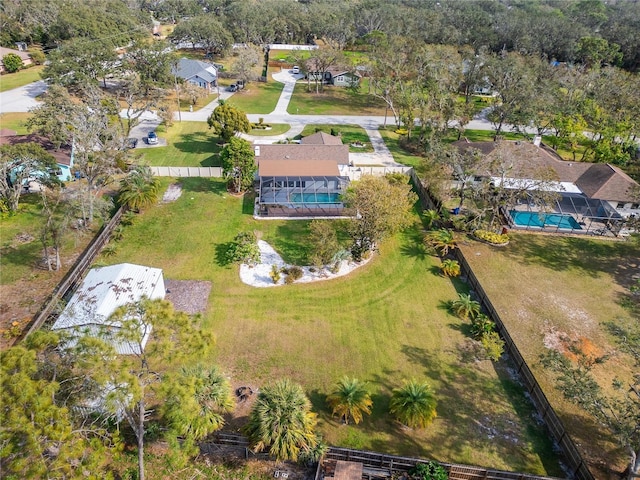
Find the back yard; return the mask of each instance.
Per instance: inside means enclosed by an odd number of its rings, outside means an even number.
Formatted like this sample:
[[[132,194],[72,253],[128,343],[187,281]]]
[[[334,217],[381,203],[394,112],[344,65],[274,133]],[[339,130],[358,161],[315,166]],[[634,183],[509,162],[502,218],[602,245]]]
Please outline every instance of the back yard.
[[[213,361],[222,365],[235,385],[249,385],[256,388],[281,377],[289,377],[303,384],[320,418],[320,430],[330,444],[529,472],[563,476],[545,431],[535,422],[533,412],[517,382],[510,377],[508,363],[469,360],[467,328],[443,306],[466,287],[432,273],[438,262],[420,247],[421,227],[417,214],[414,227],[384,244],[380,256],[348,276],[325,282],[264,289],[253,288],[240,282],[237,266],[224,264],[221,253],[239,230],[255,230],[290,263],[305,265],[310,252],[306,243],[307,221],[255,221],[250,214],[254,199],[231,197],[219,179],[181,179],[184,193],[175,203],[159,205],[142,214],[125,232],[114,257],[100,260],[105,263],[132,262],[163,268],[166,279],[211,280],[213,288],[203,321],[218,337]],[[411,378],[430,380],[439,400],[437,420],[425,430],[409,430],[398,425],[387,413],[391,390]],[[374,413],[359,426],[344,425],[330,415],[324,399],[334,383],[346,373],[369,382],[374,402]],[[230,428],[238,427],[247,411],[237,411]]]
[[[528,364],[576,442],[586,453],[592,467],[601,468],[596,478],[609,478],[610,474],[603,466],[609,464],[620,472],[626,468],[627,458],[606,434],[605,430],[588,419],[585,414],[565,401],[559,391],[554,388],[555,380],[540,364],[540,355],[550,348],[559,348],[568,340],[578,341],[588,353],[598,355],[609,354],[608,360],[593,369],[601,386],[611,394],[612,379],[618,378],[624,381],[631,377],[633,362],[618,350],[602,324],[607,321],[622,322],[638,321],[629,292],[634,274],[637,279],[640,272],[640,244],[636,242],[610,242],[581,238],[513,234],[509,245],[501,249],[474,242],[466,242],[461,247],[473,270],[498,311]]]

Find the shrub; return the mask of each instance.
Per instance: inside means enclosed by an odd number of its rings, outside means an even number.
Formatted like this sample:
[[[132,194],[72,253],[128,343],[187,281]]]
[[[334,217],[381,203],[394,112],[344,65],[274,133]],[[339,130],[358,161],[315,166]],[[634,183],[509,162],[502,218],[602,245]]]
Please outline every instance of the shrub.
[[[4,65],[5,69],[8,73],[13,73],[19,71],[23,66],[23,62],[20,56],[14,53],[10,53],[2,57],[2,61]]]
[[[498,361],[504,352],[504,341],[502,340],[497,332],[492,332],[488,333],[484,333],[481,338],[480,341],[485,350],[487,357],[493,361]]]
[[[295,281],[298,280],[303,277],[304,273],[304,271],[298,266],[291,266],[293,267],[289,268],[288,274],[288,278],[292,278],[294,282]]]
[[[412,477],[417,480],[447,480],[448,476],[447,471],[441,465],[436,462],[432,461],[428,461],[427,463],[420,463],[413,467],[409,472]]]
[[[483,335],[491,333],[495,331],[495,324],[487,315],[480,313],[474,318],[472,318],[471,333],[476,338],[482,338]]]
[[[272,267],[270,274],[270,277],[274,283],[274,285],[278,283],[281,277],[281,273],[280,269],[277,265],[273,264]]]
[[[473,233],[474,237],[494,245],[499,245],[507,243],[509,240],[509,236],[506,234],[499,234],[492,232],[484,230],[475,230]]]
[[[32,60],[36,65],[41,65],[45,63],[46,57],[44,53],[42,51],[38,50],[33,50],[35,51],[30,51],[29,54]]]
[[[456,277],[460,275],[461,271],[460,265],[458,261],[449,259],[444,259],[440,266],[442,274],[446,277]]]
[[[251,232],[239,232],[236,236],[233,242],[229,246],[226,253],[226,260],[231,263],[239,263],[254,264],[258,262],[260,258],[260,252],[257,243],[257,238],[255,234]]]
[[[395,132],[396,134],[404,136],[408,135],[408,129],[402,128],[398,128],[400,129],[396,129]]]

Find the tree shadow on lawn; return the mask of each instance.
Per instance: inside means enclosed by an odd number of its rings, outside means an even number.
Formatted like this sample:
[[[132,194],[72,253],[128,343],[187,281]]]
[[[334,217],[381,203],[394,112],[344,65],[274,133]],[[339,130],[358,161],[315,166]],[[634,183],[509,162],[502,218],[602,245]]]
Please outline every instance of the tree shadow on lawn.
[[[435,435],[432,443],[444,446],[444,450],[452,452],[452,457],[464,458],[469,450],[483,449],[490,442],[494,450],[501,458],[510,458],[510,464],[516,470],[527,469],[525,455],[515,458],[513,453],[525,433],[519,432],[527,432],[525,440],[532,441],[534,451],[540,458],[549,457],[546,461],[550,469],[557,472],[559,468],[557,458],[547,446],[540,443],[546,435],[541,429],[531,436],[531,432],[538,428],[532,418],[533,408],[516,382],[508,377],[506,360],[501,361],[505,366],[495,370],[498,374],[498,383],[487,380],[474,365],[455,364],[446,369],[435,355],[422,348],[404,345],[402,351],[410,362],[422,366],[426,377],[438,383],[436,394],[439,401],[437,409],[440,417],[446,421],[448,427]],[[513,426],[513,419],[508,415],[499,411],[501,402],[511,404],[518,416],[518,425]],[[496,409],[487,409],[487,405],[496,405]]]
[[[540,265],[553,270],[561,271],[569,269],[578,269],[583,274],[596,277],[603,272],[612,274],[620,286],[627,288],[631,285],[633,275],[640,266],[640,241],[629,241],[625,242],[597,240],[586,238],[540,236],[536,235],[520,234],[514,235],[509,245],[504,251],[511,258],[525,265]]]
[[[8,246],[0,248],[0,256],[2,259],[0,266],[10,264],[35,268],[42,257],[42,246],[40,242],[36,240],[34,240],[29,243],[20,245],[16,247]]]
[[[243,197],[242,208],[242,215],[249,215],[253,216],[254,212],[256,192],[252,190],[245,193]]]
[[[178,141],[173,142],[174,147],[182,152],[196,154],[206,153],[217,154],[221,151],[221,146],[217,144],[219,138],[212,133],[204,132],[197,132],[193,133],[188,133],[180,135]]]
[[[227,193],[226,184],[220,180],[216,179],[201,177],[182,177],[179,181],[184,191],[212,193],[219,195],[223,195]]]
[[[280,254],[285,262],[294,265],[303,266],[310,265],[308,258],[310,253],[307,244],[306,240],[309,234],[308,222],[304,221],[287,221],[277,227],[275,236],[269,239],[273,246]]]
[[[215,262],[218,266],[223,267],[227,267],[234,263],[230,261],[227,256],[227,252],[229,251],[233,244],[233,242],[227,242],[225,243],[220,243],[215,245]]]

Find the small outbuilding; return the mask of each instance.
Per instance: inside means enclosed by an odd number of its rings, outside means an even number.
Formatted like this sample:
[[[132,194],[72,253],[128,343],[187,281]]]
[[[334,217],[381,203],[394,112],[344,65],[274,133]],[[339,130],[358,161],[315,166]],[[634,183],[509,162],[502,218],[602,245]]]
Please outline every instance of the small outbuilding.
[[[126,263],[91,269],[53,326],[51,330],[67,330],[77,335],[84,334],[108,337],[114,334],[122,327],[120,323],[111,321],[110,317],[117,308],[140,301],[144,297],[151,299],[164,299],[166,290],[161,269]],[[113,346],[118,354],[140,354],[145,347],[151,332],[151,326],[141,326],[140,338],[135,341],[112,340]]]

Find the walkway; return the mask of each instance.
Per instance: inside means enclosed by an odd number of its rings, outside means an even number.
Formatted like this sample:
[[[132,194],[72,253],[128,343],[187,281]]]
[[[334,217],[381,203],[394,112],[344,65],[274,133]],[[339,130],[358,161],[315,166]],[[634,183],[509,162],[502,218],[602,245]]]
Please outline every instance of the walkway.
[[[38,81],[33,83],[0,93],[0,113],[17,112],[28,112],[39,105],[39,103],[36,98],[47,90],[47,84],[43,81]]]

